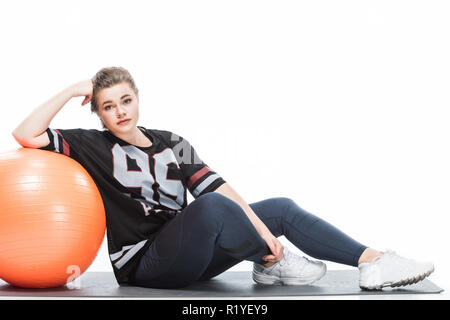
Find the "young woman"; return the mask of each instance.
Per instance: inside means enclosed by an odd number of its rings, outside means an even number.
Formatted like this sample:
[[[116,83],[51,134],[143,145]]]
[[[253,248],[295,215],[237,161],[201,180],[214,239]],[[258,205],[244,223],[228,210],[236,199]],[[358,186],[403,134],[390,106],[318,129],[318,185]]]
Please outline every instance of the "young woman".
[[[139,96],[135,82],[127,70],[119,67],[102,68],[93,78],[73,84],[38,107],[13,131],[13,136],[24,147],[41,149],[61,153],[73,158],[86,168],[98,186],[106,210],[108,249],[117,283],[157,288],[176,288],[186,286],[196,281],[208,280],[244,260],[254,262],[253,278],[256,283],[297,285],[310,284],[324,276],[327,267],[324,263],[296,255],[284,248],[277,237],[283,235],[298,248],[313,258],[331,261],[360,268],[359,286],[364,289],[380,289],[386,286],[396,286],[414,283],[423,279],[435,270],[433,264],[413,261],[399,256],[393,251],[382,252],[361,244],[320,218],[304,210],[294,200],[283,197],[275,197],[248,204],[222,177],[203,162],[187,140],[167,130],[149,129],[139,125]],[[49,128],[51,120],[70,98],[84,96],[82,105],[91,104],[91,111],[99,117],[104,130],[89,129],[59,129]],[[195,200],[188,204],[186,199],[187,189]]]

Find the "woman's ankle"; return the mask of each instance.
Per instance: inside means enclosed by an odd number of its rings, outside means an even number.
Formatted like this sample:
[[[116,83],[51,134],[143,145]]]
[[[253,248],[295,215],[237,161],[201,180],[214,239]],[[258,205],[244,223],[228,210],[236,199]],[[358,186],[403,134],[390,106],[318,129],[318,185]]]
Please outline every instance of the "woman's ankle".
[[[362,263],[369,263],[373,261],[376,258],[383,255],[384,253],[371,248],[366,248],[362,254],[361,255],[358,261],[358,265]]]

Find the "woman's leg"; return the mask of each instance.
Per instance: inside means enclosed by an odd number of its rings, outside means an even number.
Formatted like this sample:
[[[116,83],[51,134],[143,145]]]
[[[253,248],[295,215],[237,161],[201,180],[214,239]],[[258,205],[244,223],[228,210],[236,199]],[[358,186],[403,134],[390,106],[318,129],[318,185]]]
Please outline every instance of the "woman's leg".
[[[270,252],[265,241],[261,238],[241,207],[235,202],[218,193],[210,192],[196,199],[187,206],[180,214],[175,217],[162,229],[141,259],[133,277],[132,284],[139,286],[158,288],[173,288],[185,286],[199,279],[210,263],[215,253],[218,249],[226,253],[227,257],[238,261],[247,260],[259,263],[266,263],[260,259]]]
[[[358,266],[358,262],[363,252],[368,248],[353,239],[332,225],[320,218],[306,211],[297,205],[293,200],[283,197],[276,197],[249,204],[249,205],[255,213],[276,237],[283,235],[298,248],[305,253],[314,258],[331,261],[352,266]],[[223,272],[232,266],[240,262],[239,260],[230,258],[225,252],[216,251],[214,258],[201,278],[202,280],[206,280],[215,276]]]
[[[296,202],[288,198],[280,197],[264,200],[253,204],[252,208],[255,212],[264,222],[275,236],[283,235],[298,248],[305,253],[314,258],[331,261],[338,263],[357,267],[359,258],[367,247],[358,242],[331,224],[298,206]]]

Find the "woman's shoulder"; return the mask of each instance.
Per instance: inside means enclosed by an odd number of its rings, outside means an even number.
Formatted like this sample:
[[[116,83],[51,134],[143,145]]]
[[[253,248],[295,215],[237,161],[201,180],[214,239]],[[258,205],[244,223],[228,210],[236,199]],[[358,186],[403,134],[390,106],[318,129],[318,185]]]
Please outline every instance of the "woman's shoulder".
[[[78,129],[73,129],[76,130],[81,135],[89,137],[101,137],[105,136],[108,132],[107,130],[100,130],[92,128],[87,129],[85,128],[76,128]]]
[[[83,128],[77,127],[79,128],[65,128],[55,129],[53,130],[64,131],[78,132],[83,133],[95,133],[95,134],[103,132],[107,130],[101,130],[90,128]]]
[[[156,135],[160,138],[169,143],[171,142],[175,142],[179,141],[180,136],[179,136],[175,133],[172,131],[165,129],[150,128],[146,128],[141,126],[139,126],[148,132],[152,134]]]
[[[62,131],[62,135],[71,137],[76,140],[85,143],[89,143],[96,144],[103,140],[105,141],[108,140],[108,134],[111,134],[106,130],[101,130],[90,128],[73,128],[71,129],[63,129]]]

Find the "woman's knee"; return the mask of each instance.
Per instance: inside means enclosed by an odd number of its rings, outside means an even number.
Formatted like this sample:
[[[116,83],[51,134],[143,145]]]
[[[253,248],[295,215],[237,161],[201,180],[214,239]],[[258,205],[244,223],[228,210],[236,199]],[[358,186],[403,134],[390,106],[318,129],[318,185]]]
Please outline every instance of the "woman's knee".
[[[196,215],[200,219],[205,220],[216,221],[220,221],[224,216],[224,215],[228,216],[233,215],[233,212],[240,212],[241,208],[238,204],[229,198],[219,193],[215,192],[209,192],[195,199],[189,206],[190,215]]]
[[[219,210],[240,212],[243,210],[239,204],[235,201],[228,197],[222,194],[215,192],[210,192],[206,194],[205,194],[199,198],[197,200],[203,197],[209,206],[215,209],[219,209]]]
[[[265,205],[267,209],[263,211],[265,219],[276,218],[281,222],[290,222],[306,215],[309,213],[303,209],[292,199],[288,197],[274,197],[268,199],[269,203]]]
[[[216,204],[221,201],[228,198],[223,195],[217,192],[208,192],[195,199],[194,202],[200,202],[203,204],[205,204],[211,206]]]
[[[283,216],[293,207],[296,205],[295,201],[288,197],[273,197],[263,201],[267,203],[263,203],[264,207],[266,207],[270,209],[271,210],[265,210],[267,211],[271,214]]]
[[[215,211],[224,206],[227,202],[231,200],[225,196],[216,192],[209,192],[195,199],[192,203],[192,204],[198,212],[199,211],[206,212],[210,212]]]
[[[294,205],[295,205],[295,201],[288,197],[276,197],[272,199],[274,199],[279,203],[282,208],[282,209],[287,210]]]

